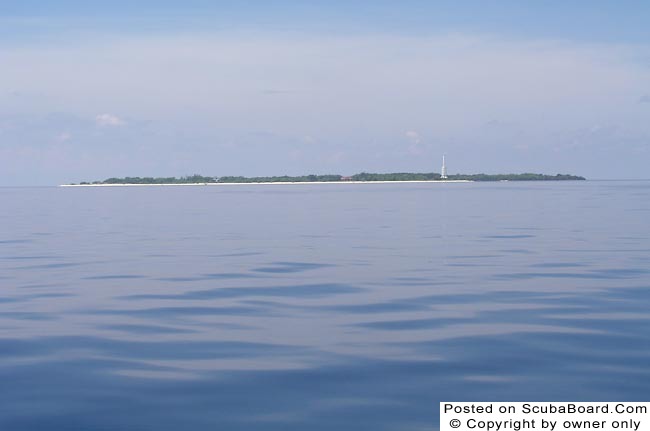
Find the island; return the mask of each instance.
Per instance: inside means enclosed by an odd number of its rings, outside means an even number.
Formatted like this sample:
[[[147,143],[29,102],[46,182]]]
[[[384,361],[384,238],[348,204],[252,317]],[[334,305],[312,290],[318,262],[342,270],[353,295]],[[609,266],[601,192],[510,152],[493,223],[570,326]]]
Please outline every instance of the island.
[[[109,178],[103,181],[83,182],[76,184],[67,184],[63,186],[90,186],[135,185],[197,185],[220,184],[268,184],[287,183],[291,184],[300,183],[359,183],[372,182],[376,183],[397,182],[476,182],[499,181],[581,181],[586,179],[581,176],[562,174],[551,175],[532,173],[508,174],[459,174],[449,175],[444,178],[438,173],[369,173],[363,172],[350,176],[345,176],[336,174],[320,175],[247,177],[243,176],[225,176],[219,177],[196,175],[184,176],[179,178],[175,177],[137,177]]]

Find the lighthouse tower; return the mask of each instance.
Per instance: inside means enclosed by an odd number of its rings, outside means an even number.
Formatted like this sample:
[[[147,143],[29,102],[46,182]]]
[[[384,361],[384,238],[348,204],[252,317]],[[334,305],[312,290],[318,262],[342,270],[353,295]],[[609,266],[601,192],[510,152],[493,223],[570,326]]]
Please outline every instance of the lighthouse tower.
[[[447,170],[445,160],[445,155],[443,155],[443,159],[441,171],[441,179],[447,179]]]

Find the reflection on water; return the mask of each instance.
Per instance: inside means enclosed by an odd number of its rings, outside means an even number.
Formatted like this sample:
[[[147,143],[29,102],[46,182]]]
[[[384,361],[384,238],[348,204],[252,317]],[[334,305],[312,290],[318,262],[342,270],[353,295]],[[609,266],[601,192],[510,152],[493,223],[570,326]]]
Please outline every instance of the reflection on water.
[[[648,395],[650,351],[650,237],[646,218],[650,207],[650,182],[514,183],[491,184],[441,184],[331,185],[153,188],[0,188],[5,210],[0,217],[0,429],[305,430],[420,430],[437,428],[437,403],[442,400],[638,400]]]

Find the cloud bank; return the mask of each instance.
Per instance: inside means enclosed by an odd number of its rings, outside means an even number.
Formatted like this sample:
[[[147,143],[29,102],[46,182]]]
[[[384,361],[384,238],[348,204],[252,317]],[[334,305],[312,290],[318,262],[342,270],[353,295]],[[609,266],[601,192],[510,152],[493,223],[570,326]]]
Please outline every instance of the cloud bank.
[[[114,115],[110,114],[100,114],[95,117],[95,121],[97,125],[107,127],[116,127],[125,125],[126,123],[125,121]]]

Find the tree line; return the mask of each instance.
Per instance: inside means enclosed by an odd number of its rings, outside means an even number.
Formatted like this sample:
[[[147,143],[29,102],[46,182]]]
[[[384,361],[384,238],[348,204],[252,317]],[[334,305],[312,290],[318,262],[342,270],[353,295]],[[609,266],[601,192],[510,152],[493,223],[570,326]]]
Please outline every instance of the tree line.
[[[109,178],[103,181],[87,182],[80,183],[81,185],[122,184],[189,184],[240,183],[267,183],[290,182],[327,182],[350,181],[442,181],[440,173],[369,173],[363,172],[347,177],[333,174],[327,175],[277,176],[264,176],[256,177],[234,176],[211,177],[198,174],[180,177],[139,177]],[[585,180],[585,177],[566,174],[549,175],[534,173],[508,174],[462,174],[448,175],[448,180],[491,181],[551,181],[574,180]]]

